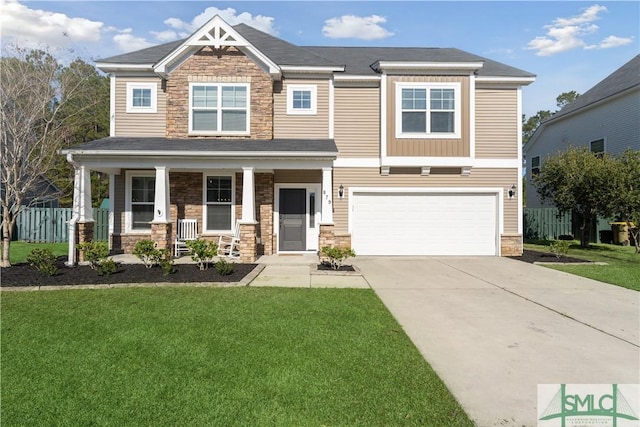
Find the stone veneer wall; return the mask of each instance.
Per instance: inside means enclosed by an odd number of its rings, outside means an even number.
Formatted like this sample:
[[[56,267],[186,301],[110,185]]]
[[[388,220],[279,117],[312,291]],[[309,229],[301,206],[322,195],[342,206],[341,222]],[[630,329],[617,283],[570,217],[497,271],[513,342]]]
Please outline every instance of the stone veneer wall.
[[[260,242],[257,249],[259,255],[270,255],[274,253],[273,238],[273,219],[274,197],[274,177],[273,173],[256,173],[254,178],[255,182],[256,219],[259,223],[256,232]]]
[[[501,234],[501,256],[521,256],[523,253],[523,236],[520,234]]]
[[[89,241],[92,241],[94,236],[94,222],[86,222],[80,223],[80,222],[76,224],[76,243],[79,244]],[[84,262],[84,257],[83,252],[76,250],[78,262]]]
[[[167,137],[175,137],[180,138],[188,136],[189,111],[189,83],[194,82],[229,83],[250,83],[250,135],[238,138],[267,139],[273,139],[273,84],[270,76],[251,60],[235,48],[214,49],[213,47],[204,47],[171,72],[166,84],[167,102]],[[226,139],[234,137],[222,136]]]

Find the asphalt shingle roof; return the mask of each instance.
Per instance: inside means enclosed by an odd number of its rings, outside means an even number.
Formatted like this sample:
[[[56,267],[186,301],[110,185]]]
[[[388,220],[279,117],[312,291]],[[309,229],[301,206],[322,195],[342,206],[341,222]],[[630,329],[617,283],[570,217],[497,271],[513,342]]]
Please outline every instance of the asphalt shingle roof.
[[[99,151],[104,152],[108,151],[117,152],[144,152],[161,151],[169,153],[188,152],[204,156],[209,155],[223,155],[227,153],[245,153],[249,154],[257,152],[276,156],[280,153],[320,154],[330,156],[337,156],[338,150],[333,139],[288,139],[256,140],[201,138],[186,139],[182,138],[142,137],[108,137],[89,142],[63,150],[63,153],[69,152],[73,153]]]
[[[399,47],[343,47],[297,46],[283,40],[244,24],[239,24],[233,27],[255,47],[277,64],[281,66],[346,66],[345,74],[362,75],[374,75],[378,74],[370,66],[379,61],[414,61],[437,62],[473,62],[480,61],[484,64],[477,74],[481,76],[512,77],[535,77],[534,74],[476,55],[454,48],[421,48]],[[107,63],[155,64],[183,43],[184,39],[164,44],[99,60],[96,62]]]
[[[637,55],[628,62],[608,76],[586,92],[578,97],[575,101],[567,105],[549,119],[547,121],[553,120],[617,94],[625,91],[635,86],[640,86],[640,55]]]

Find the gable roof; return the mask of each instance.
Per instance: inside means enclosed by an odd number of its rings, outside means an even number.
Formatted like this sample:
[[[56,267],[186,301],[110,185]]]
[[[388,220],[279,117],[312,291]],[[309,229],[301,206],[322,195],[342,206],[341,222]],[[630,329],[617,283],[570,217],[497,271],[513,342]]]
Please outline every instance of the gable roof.
[[[640,55],[637,55],[625,64],[580,96],[573,102],[567,105],[558,112],[545,121],[548,122],[563,117],[580,109],[584,108],[635,87],[640,86]]]
[[[282,69],[289,67],[322,68],[329,71],[336,71],[351,75],[365,75],[374,76],[380,73],[374,69],[375,64],[385,61],[395,62],[446,63],[482,63],[476,74],[480,76],[533,79],[534,74],[454,48],[368,47],[342,47],[298,46],[244,24],[239,24],[231,27],[259,52]],[[165,60],[177,50],[182,48],[189,39],[184,39],[95,61],[99,68],[110,68],[115,65],[129,65],[141,67],[146,65],[151,68]],[[221,20],[217,15],[210,21]]]

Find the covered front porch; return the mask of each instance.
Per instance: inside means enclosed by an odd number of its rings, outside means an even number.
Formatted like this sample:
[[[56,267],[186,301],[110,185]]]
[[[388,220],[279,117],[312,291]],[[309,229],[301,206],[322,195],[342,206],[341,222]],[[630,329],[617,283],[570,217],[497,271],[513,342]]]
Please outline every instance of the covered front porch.
[[[70,239],[69,252],[70,264],[78,260],[74,245],[92,238],[90,171],[94,170],[110,174],[110,190],[109,243],[112,252],[130,253],[137,242],[144,239],[152,239],[158,248],[171,248],[176,237],[178,219],[190,218],[197,221],[199,238],[216,241],[221,234],[232,234],[238,231],[240,238],[240,262],[253,262],[261,255],[313,252],[333,240],[333,200],[332,165],[337,153],[333,140],[235,140],[143,138],[107,138],[63,151],[76,170],[74,189],[74,218],[70,224],[74,238]]]

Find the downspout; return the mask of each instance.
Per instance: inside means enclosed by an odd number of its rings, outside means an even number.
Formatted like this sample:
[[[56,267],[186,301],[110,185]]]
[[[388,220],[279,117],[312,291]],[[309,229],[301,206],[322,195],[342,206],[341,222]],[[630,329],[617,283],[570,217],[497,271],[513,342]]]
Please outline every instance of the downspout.
[[[76,244],[76,225],[79,219],[79,207],[77,202],[76,204],[76,194],[79,199],[79,189],[77,188],[79,183],[78,174],[78,169],[79,165],[73,160],[73,155],[70,153],[67,154],[67,161],[74,166],[74,191],[73,204],[72,217],[68,223],[69,225],[69,237],[68,260],[65,264],[69,267],[72,267],[76,265],[76,252],[75,248]]]

